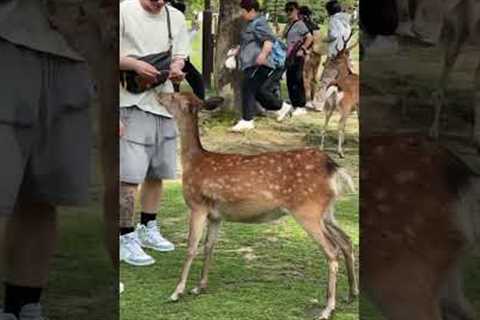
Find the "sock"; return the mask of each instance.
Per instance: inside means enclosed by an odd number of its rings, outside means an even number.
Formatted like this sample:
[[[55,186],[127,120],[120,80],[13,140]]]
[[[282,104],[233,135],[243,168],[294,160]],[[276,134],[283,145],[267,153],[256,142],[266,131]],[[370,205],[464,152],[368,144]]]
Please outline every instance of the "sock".
[[[24,305],[34,303],[39,303],[41,294],[42,292],[42,288],[26,287],[11,285],[7,283],[5,285],[5,306],[4,312],[13,314],[18,317],[21,309]]]
[[[156,214],[142,212],[140,222],[141,224],[146,226],[148,223],[148,222],[152,221],[156,219]]]
[[[120,230],[120,235],[124,235],[130,233],[134,231],[134,227],[121,227]]]

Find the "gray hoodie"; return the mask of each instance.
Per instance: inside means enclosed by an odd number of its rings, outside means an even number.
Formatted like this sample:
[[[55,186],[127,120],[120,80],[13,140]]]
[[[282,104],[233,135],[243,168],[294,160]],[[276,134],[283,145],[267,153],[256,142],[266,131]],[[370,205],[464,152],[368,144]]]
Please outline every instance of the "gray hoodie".
[[[334,15],[330,18],[329,25],[328,37],[334,40],[329,43],[328,52],[328,57],[333,57],[337,55],[339,49],[342,49],[344,46],[344,42],[350,35],[352,30],[350,24],[351,19],[349,13],[341,12]]]
[[[264,42],[268,40],[273,42],[275,41],[275,37],[265,17],[259,14],[256,18],[249,22],[245,28],[241,33],[240,38],[240,48],[239,59],[241,71],[256,65],[256,59],[261,51]],[[266,66],[273,68],[270,64]]]

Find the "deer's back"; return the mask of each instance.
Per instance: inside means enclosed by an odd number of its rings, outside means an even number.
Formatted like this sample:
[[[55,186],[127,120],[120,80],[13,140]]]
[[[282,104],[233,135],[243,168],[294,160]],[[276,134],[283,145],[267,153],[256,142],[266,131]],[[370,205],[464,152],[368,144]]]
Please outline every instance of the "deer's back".
[[[296,151],[275,152],[253,155],[223,154],[209,153],[194,162],[192,169],[184,173],[184,186],[186,197],[198,201],[230,203],[237,203],[241,206],[249,207],[249,203],[265,203],[266,207],[270,208],[294,206],[298,203],[311,199],[315,201],[322,196],[333,196],[329,181],[337,169],[337,165],[324,153],[317,149],[305,149]]]
[[[371,137],[362,141],[361,155],[365,165],[361,172],[361,200],[362,264],[364,281],[378,290],[390,281],[388,285],[397,282],[398,288],[387,289],[402,292],[402,286],[409,286],[417,275],[425,286],[433,290],[438,290],[447,271],[459,256],[462,248],[465,244],[465,235],[456,222],[457,218],[456,205],[460,193],[467,180],[467,170],[447,150],[421,137],[409,136]],[[410,282],[401,284],[410,277]]]

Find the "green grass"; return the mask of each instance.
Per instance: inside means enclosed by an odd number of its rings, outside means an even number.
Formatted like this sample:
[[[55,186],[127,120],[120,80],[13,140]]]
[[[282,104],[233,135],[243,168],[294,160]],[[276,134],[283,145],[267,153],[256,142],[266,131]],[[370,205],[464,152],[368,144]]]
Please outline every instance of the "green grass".
[[[246,319],[310,319],[323,307],[326,285],[327,267],[325,258],[318,247],[292,218],[286,218],[270,224],[250,225],[227,223],[223,224],[210,275],[209,288],[205,295],[197,296],[186,295],[178,304],[167,302],[176,284],[186,253],[187,220],[188,216],[181,192],[181,182],[175,181],[166,184],[164,203],[160,213],[162,232],[177,245],[177,250],[170,253],[157,253],[149,251],[156,260],[156,264],[150,267],[135,267],[121,265],[121,278],[127,288],[120,298],[121,320],[162,319],[190,319],[194,320],[209,319],[235,320]],[[337,208],[337,216],[340,223],[353,239],[358,248],[358,199],[356,195],[346,197],[339,202]],[[345,270],[342,265],[338,287],[338,304],[335,320],[358,319],[357,311],[358,303],[346,304],[342,299],[348,292]],[[187,289],[193,288],[199,278],[202,262],[203,251],[200,247],[199,255],[193,264]]]

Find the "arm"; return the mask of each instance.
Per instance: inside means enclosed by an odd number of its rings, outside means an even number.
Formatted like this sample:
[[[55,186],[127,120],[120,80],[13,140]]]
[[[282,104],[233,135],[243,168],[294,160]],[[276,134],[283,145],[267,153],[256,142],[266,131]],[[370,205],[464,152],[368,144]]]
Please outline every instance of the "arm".
[[[180,30],[177,35],[173,40],[173,52],[172,62],[170,66],[170,79],[177,82],[183,80],[185,74],[182,70],[185,64],[185,59],[188,57],[190,49],[190,39],[185,17],[182,15],[178,22],[180,25]]]
[[[304,44],[302,45],[302,49],[306,51],[311,45],[313,42],[313,35],[310,33],[308,33],[305,40]]]
[[[120,69],[125,71],[129,70],[134,71],[143,78],[150,82],[155,82],[157,77],[160,73],[155,67],[146,62],[138,60],[131,57],[125,56],[120,58]]]
[[[267,64],[267,58],[271,51],[273,46],[273,42],[269,40],[265,41],[264,41],[261,52],[259,54],[257,57],[256,62],[257,65],[263,65]]]

